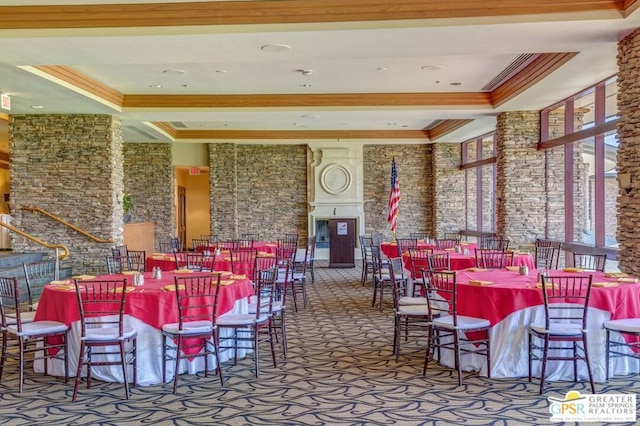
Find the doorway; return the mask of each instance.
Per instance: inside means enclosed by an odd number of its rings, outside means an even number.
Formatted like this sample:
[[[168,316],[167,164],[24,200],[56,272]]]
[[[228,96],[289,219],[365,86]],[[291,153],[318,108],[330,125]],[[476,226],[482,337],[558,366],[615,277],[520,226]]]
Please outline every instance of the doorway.
[[[178,186],[178,200],[177,223],[178,223],[177,236],[186,248],[187,245],[186,236],[186,188],[183,186]]]

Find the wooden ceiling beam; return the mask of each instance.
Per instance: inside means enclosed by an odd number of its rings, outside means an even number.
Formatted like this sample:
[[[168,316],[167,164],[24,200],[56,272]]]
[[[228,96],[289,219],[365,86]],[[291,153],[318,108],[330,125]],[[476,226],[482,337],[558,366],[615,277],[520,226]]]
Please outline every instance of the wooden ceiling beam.
[[[415,20],[545,15],[550,14],[618,11],[621,16],[626,7],[631,6],[633,2],[621,0],[513,0],[506,2],[499,0],[461,0],[453,2],[449,0],[327,0],[322,1],[310,0],[235,1],[213,1],[174,3],[104,4],[66,4],[61,0],[59,5],[17,6],[0,6],[0,29],[107,28],[245,25],[321,23]]]

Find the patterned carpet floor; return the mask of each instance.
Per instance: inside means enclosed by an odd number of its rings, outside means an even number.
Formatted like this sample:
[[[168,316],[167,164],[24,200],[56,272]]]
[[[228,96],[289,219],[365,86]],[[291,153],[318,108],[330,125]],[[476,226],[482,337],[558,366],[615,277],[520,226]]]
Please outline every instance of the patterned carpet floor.
[[[442,425],[446,424],[497,425],[549,424],[548,396],[562,397],[571,389],[589,393],[583,383],[551,383],[547,395],[538,396],[538,382],[529,383],[524,379],[488,379],[473,373],[464,373],[464,386],[457,386],[456,372],[432,362],[426,376],[422,377],[423,341],[404,343],[402,355],[398,364],[392,354],[393,314],[389,303],[382,312],[371,308],[371,288],[360,284],[360,269],[328,269],[321,264],[316,267],[316,284],[308,282],[309,306],[296,314],[291,308],[287,318],[289,342],[288,359],[278,358],[278,368],[273,368],[267,348],[261,351],[261,378],[254,379],[251,358],[241,361],[235,366],[224,364],[226,383],[223,389],[215,375],[181,375],[178,395],[172,395],[170,384],[133,388],[131,400],[125,400],[122,385],[95,381],[90,390],[82,386],[76,403],[71,402],[72,383],[65,385],[61,379],[28,373],[24,393],[18,395],[15,364],[7,364],[0,388],[0,424],[7,425],[356,425]],[[598,393],[640,393],[640,383],[635,376],[597,384]]]

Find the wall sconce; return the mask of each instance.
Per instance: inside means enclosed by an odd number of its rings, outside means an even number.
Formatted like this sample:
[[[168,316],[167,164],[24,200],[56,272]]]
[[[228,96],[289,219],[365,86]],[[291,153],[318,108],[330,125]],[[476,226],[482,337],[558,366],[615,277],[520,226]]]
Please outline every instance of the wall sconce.
[[[619,173],[618,176],[620,187],[625,190],[627,194],[629,194],[631,190],[632,186],[631,185],[631,177],[630,173],[626,172],[624,173]]]

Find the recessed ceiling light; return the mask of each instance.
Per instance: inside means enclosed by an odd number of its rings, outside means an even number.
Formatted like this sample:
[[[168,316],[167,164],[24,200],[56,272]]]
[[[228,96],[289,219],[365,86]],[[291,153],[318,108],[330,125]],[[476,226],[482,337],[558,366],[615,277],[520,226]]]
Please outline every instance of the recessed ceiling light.
[[[226,70],[216,70],[216,73],[220,73],[222,74],[226,73]]]
[[[306,83],[305,84],[301,84],[298,86],[302,87],[306,87],[305,88],[307,87],[311,87],[313,85]]]
[[[448,83],[453,86],[459,86],[463,84],[460,82],[450,82],[452,83]]]
[[[305,114],[300,116],[302,117],[300,118],[311,119],[316,119],[320,118],[319,115],[313,114]]]
[[[156,84],[152,84],[148,86],[151,88],[154,88],[159,89],[163,87],[164,86]]]
[[[42,105],[32,105],[31,108],[34,109],[44,109],[44,106]]]
[[[287,51],[291,49],[291,46],[284,44],[268,44],[262,46],[261,49],[262,50],[266,52],[280,52]]]
[[[430,71],[439,70],[443,68],[442,66],[432,65],[426,65],[421,67],[421,70]]]
[[[375,70],[380,71],[386,71],[389,69],[386,67],[379,67]]]
[[[164,70],[163,73],[169,75],[181,75],[186,74],[186,71],[182,70],[175,70],[167,69],[169,70]]]

